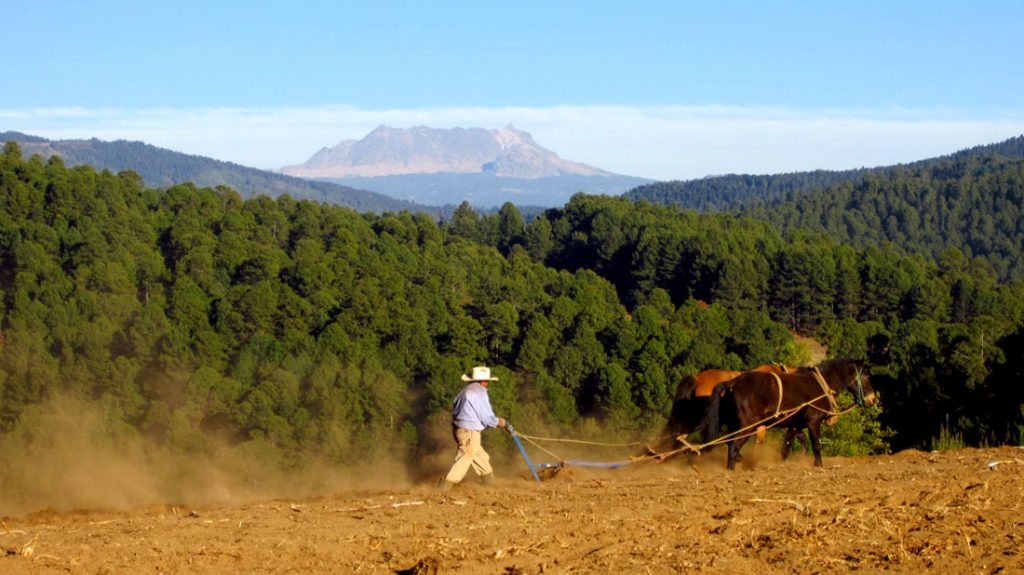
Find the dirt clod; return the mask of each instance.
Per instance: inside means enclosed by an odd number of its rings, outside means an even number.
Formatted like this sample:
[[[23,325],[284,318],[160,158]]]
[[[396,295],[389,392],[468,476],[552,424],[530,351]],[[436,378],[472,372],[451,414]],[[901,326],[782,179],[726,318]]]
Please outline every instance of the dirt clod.
[[[396,575],[437,575],[441,573],[441,566],[440,562],[433,558],[420,559],[413,567],[395,571]]]

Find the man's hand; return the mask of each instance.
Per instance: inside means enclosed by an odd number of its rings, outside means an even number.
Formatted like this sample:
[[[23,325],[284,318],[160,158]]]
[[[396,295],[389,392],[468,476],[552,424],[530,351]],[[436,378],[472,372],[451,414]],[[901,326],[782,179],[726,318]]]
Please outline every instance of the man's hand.
[[[498,417],[498,425],[496,425],[500,428],[505,428],[507,424],[506,420],[503,418]]]

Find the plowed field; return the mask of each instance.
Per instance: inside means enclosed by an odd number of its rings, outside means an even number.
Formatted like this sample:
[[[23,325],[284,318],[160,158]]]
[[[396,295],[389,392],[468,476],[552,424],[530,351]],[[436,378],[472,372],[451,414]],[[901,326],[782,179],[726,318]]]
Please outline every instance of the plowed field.
[[[734,473],[724,470],[723,453],[614,470],[567,469],[542,484],[516,476],[522,469],[507,470],[492,489],[467,483],[444,495],[426,483],[393,490],[339,492],[313,500],[275,500],[228,506],[189,507],[169,505],[118,511],[43,512],[5,519],[0,535],[0,573],[258,573],[684,573],[700,571],[741,574],[864,572],[917,573],[1024,573],[1024,449],[1008,447],[931,453],[913,451],[863,458],[826,458],[824,468],[815,469],[806,455],[786,462],[754,453]]]

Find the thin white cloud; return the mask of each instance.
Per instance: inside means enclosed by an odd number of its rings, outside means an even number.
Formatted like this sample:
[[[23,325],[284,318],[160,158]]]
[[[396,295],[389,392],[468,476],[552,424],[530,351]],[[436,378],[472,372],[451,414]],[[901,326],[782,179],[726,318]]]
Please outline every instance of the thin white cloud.
[[[0,110],[0,130],[16,130],[53,139],[87,138],[139,140],[169,149],[269,169],[302,162],[321,148],[346,139],[359,139],[377,126],[500,127],[510,123],[533,134],[538,143],[571,160],[585,162],[610,171],[659,179],[686,179],[725,173],[775,173],[819,169],[842,169],[912,161],[1024,134],[1024,114],[1014,110],[977,118],[952,109],[903,109],[807,110],[779,107],[683,106],[642,107],[614,106],[505,107],[501,108],[465,107],[422,109],[370,110],[341,105],[310,108],[104,109],[70,108]]]

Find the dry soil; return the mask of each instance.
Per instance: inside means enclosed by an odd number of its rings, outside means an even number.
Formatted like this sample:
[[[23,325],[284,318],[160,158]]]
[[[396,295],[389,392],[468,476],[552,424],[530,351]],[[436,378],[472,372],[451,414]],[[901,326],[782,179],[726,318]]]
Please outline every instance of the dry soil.
[[[568,467],[542,484],[516,475],[526,468],[508,470],[492,489],[469,482],[444,495],[426,483],[396,490],[338,492],[313,500],[271,500],[231,506],[189,507],[169,505],[118,511],[42,512],[4,519],[0,535],[0,573],[421,573],[680,573],[701,572],[747,574],[860,572],[865,573],[1024,573],[1024,450],[1014,447],[932,453],[909,451],[887,456],[826,458],[824,468],[814,468],[806,455],[785,462],[752,452],[734,473],[724,470],[723,453],[608,471]]]

